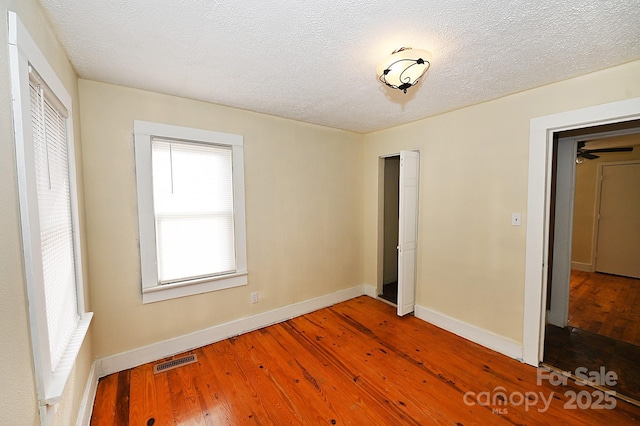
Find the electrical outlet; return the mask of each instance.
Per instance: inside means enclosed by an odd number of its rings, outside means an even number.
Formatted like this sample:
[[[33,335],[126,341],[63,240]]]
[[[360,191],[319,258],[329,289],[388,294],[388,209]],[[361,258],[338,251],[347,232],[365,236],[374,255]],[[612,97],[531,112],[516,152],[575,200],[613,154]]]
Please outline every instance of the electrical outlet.
[[[251,303],[254,304],[258,302],[258,292],[252,292],[251,295]]]

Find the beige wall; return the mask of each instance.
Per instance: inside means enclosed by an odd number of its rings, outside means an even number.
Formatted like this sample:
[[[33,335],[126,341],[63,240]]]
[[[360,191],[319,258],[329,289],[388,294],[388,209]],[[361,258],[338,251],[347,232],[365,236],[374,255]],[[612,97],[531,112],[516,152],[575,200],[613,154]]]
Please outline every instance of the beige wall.
[[[362,231],[362,135],[191,100],[84,80],[79,81],[82,113],[82,131],[92,304],[95,314],[95,352],[98,357],[119,353],[237,319],[361,284],[363,280]],[[245,147],[247,246],[249,285],[241,287],[143,305],[141,300],[134,156],[132,137],[134,120],[143,120],[243,135]],[[252,291],[259,291],[259,302],[253,306],[249,301]]]
[[[21,19],[73,99],[77,157],[81,158],[81,153],[76,76],[63,51],[57,42],[39,5],[35,0],[18,0],[14,1],[0,0],[0,63],[2,67],[0,74],[0,201],[0,312],[0,375],[2,382],[0,389],[0,425],[26,425],[39,424],[39,420],[30,342],[25,284],[23,269],[16,173],[7,41],[7,10],[15,11]],[[89,333],[88,339],[83,346],[70,380],[66,388],[56,416],[56,424],[67,425],[75,421],[93,357]],[[82,192],[82,165],[79,160],[78,169],[80,197],[82,238],[84,243],[84,218]],[[84,273],[86,282],[87,272],[85,268]]]
[[[596,198],[598,168],[600,163],[605,162],[640,160],[640,134],[612,138],[608,141],[623,141],[630,146],[636,146],[631,153],[599,153],[600,158],[592,160],[587,160],[576,166],[576,173],[572,245],[572,261],[584,264],[591,265],[594,237]]]
[[[405,150],[421,150],[421,161],[417,303],[428,308],[518,342],[522,342],[527,191],[529,128],[531,118],[640,96],[640,60],[631,63],[520,93],[365,136],[364,176],[365,210],[365,283],[376,285],[377,257],[378,156]],[[511,227],[511,212],[523,212],[523,227]]]

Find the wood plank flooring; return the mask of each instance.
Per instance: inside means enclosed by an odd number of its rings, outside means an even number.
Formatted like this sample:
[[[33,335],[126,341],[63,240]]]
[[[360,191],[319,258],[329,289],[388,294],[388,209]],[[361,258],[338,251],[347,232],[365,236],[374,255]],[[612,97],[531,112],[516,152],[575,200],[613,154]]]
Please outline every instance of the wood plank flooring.
[[[410,316],[397,318],[394,308],[382,302],[363,296],[291,320],[194,350],[199,362],[154,375],[152,363],[102,378],[99,383],[91,425],[161,425],[278,424],[425,425],[429,424],[478,425],[524,424],[533,425],[563,424],[615,425],[634,424],[640,421],[640,408],[618,400],[614,409],[571,409],[570,392],[586,391],[570,381],[566,386],[553,386],[546,381],[536,384],[536,369],[479,346]],[[540,395],[550,400],[549,406],[536,399]]]
[[[395,282],[384,284],[382,293],[377,296],[394,304],[397,304],[398,294],[398,283],[396,280]]]
[[[619,395],[636,401],[640,406],[640,351],[640,347],[632,344],[572,327],[562,328],[547,324],[545,335],[544,363],[564,371],[575,372],[578,367],[587,368],[588,371],[599,371],[602,366],[607,371],[615,372],[617,376],[616,384],[608,387]]]
[[[569,325],[587,331],[636,345],[640,345],[640,280],[636,279],[594,272],[592,273],[572,270],[570,288],[569,319]]]
[[[602,366],[607,371],[617,372],[618,378],[616,385],[608,387],[620,395],[640,402],[640,308],[640,280],[595,272],[591,273],[573,270],[571,276],[569,314],[569,326],[564,328],[547,325],[545,336],[544,363],[566,371],[574,371],[579,367],[584,367],[591,371],[597,371]]]

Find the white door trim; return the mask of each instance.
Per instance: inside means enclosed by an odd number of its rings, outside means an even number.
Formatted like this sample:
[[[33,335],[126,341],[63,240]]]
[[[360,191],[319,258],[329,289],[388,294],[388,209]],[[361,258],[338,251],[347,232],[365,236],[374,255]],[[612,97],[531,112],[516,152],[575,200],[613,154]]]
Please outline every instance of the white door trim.
[[[378,225],[377,238],[377,258],[376,281],[376,290],[375,297],[386,303],[392,304],[392,303],[377,296],[383,294],[384,276],[384,245],[385,241],[384,237],[385,227],[385,214],[384,214],[386,199],[385,187],[386,165],[385,159],[396,157],[400,157],[399,151],[398,153],[382,155],[378,157],[378,204],[377,221]]]
[[[549,198],[553,135],[557,132],[640,119],[640,97],[627,100],[530,119],[530,128],[527,221],[523,332],[523,361],[537,367],[542,358],[546,306],[547,262],[549,234]]]

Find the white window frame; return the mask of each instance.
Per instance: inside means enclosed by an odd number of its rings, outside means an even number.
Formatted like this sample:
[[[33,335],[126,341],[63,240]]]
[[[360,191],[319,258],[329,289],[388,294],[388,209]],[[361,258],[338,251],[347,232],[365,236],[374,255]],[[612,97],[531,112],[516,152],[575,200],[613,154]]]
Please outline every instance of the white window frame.
[[[52,68],[15,13],[8,11],[9,35],[9,55],[16,154],[18,187],[26,287],[29,309],[29,317],[36,384],[40,412],[41,424],[46,425],[51,424],[68,379],[89,327],[93,314],[85,311],[83,275],[79,226],[73,127],[72,118],[73,114],[71,98]],[[35,178],[35,162],[29,88],[29,69],[31,65],[69,113],[66,123],[69,184],[74,252],[76,295],[80,320],[56,369],[52,368],[47,324],[37,192]]]
[[[178,126],[134,120],[134,138],[138,208],[138,215],[142,292],[143,303],[149,303],[208,292],[245,285],[248,279],[246,249],[246,239],[244,181],[243,136]],[[233,273],[170,284],[159,284],[157,267],[155,217],[153,198],[152,157],[152,137],[171,139],[230,147],[232,151],[235,249],[236,261],[236,271]]]

